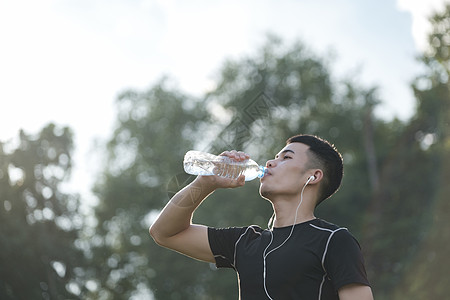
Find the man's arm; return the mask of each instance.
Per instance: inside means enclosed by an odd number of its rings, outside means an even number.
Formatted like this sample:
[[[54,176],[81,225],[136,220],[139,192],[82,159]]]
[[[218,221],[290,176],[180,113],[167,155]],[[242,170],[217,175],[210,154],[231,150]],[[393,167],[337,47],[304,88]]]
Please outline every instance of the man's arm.
[[[192,217],[196,209],[206,197],[218,188],[232,188],[244,185],[246,178],[242,175],[238,179],[234,180],[217,176],[199,176],[190,184],[173,196],[152,225],[149,230],[150,234],[157,244],[176,251],[196,259],[208,262],[216,262],[210,248],[208,238],[206,226],[192,224]],[[229,157],[237,161],[241,161],[250,158],[247,154],[241,152],[232,151],[220,154]]]
[[[340,300],[373,300],[372,289],[368,286],[360,284],[350,284],[344,286],[340,288],[338,292]]]

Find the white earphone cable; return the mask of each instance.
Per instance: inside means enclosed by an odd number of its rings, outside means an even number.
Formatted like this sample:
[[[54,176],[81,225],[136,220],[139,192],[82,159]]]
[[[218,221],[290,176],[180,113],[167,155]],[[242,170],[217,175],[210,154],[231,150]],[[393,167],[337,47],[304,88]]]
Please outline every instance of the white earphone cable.
[[[273,231],[272,233],[274,221],[272,224],[272,228],[268,229],[271,235],[271,239],[269,243],[265,249],[263,253],[263,283],[265,292],[267,296],[270,300],[273,300],[268,292],[266,284],[266,259],[268,255],[283,246],[289,239],[292,235],[296,222],[298,214],[299,207],[300,207],[303,201],[303,194],[304,190],[309,183],[310,181],[314,179],[311,175],[303,187],[301,191],[301,194],[300,201],[296,209],[296,211],[294,221],[289,234],[287,238],[278,246],[267,252],[268,249],[271,245],[273,241]],[[273,214],[269,222],[269,224],[272,220],[273,216]]]

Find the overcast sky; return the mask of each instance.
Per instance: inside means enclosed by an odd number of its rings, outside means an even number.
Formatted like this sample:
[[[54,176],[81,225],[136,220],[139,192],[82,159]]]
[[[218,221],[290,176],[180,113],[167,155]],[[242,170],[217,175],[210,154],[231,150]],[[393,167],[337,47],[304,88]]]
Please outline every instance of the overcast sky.
[[[10,141],[22,127],[27,133],[36,133],[49,122],[69,126],[75,131],[75,172],[72,180],[75,191],[85,194],[89,191],[95,166],[89,156],[94,138],[105,140],[111,134],[115,113],[113,103],[118,93],[129,88],[146,89],[164,75],[168,75],[177,81],[184,93],[200,96],[214,85],[213,78],[226,58],[238,58],[252,53],[264,43],[266,32],[278,34],[287,43],[300,39],[321,57],[333,50],[336,54],[333,73],[337,77],[358,72],[360,82],[369,86],[378,85],[382,104],[377,112],[387,118],[397,117],[407,119],[414,112],[414,100],[409,84],[420,71],[420,64],[414,59],[426,46],[426,35],[430,28],[427,19],[433,10],[443,8],[445,0],[289,0],[271,1],[267,0],[227,1],[195,0],[191,1],[171,0],[0,0],[0,141]]]

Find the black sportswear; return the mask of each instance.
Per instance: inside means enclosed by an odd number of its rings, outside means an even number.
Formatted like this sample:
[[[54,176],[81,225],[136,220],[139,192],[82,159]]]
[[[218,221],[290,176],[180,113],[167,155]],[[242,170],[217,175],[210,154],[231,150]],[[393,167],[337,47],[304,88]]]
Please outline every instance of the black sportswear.
[[[291,299],[299,300],[328,299],[339,299],[337,293],[338,289],[348,284],[354,283],[369,285],[359,244],[346,228],[342,228],[320,219],[315,219],[310,221],[295,225],[292,235],[281,247],[271,252],[286,240],[292,230],[292,226],[264,230],[257,226],[225,228],[221,229],[213,228],[208,228],[209,243],[216,260],[216,267],[221,268],[234,268],[238,274],[240,299],[249,300],[274,299],[278,300]],[[266,278],[264,281],[264,261],[266,265]]]

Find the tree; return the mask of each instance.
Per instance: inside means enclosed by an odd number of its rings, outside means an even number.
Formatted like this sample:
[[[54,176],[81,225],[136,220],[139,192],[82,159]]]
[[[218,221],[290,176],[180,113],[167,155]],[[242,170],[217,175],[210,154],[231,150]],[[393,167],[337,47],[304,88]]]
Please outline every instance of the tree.
[[[450,192],[448,181],[450,174],[450,89],[449,75],[450,71],[450,5],[448,5],[443,12],[436,13],[430,19],[433,28],[429,38],[429,50],[420,58],[426,67],[426,72],[415,80],[413,87],[418,103],[416,116],[412,123],[416,130],[416,136],[425,152],[433,163],[433,167],[426,173],[420,174],[433,174],[420,180],[422,186],[429,187],[421,200],[420,206],[425,209],[427,221],[418,233],[420,237],[420,243],[415,245],[416,251],[407,267],[407,274],[402,280],[395,291],[395,299],[443,299],[448,297],[450,290],[446,278],[449,266],[448,251],[450,244],[448,239],[450,226],[448,220],[450,209],[448,198]]]
[[[83,267],[84,257],[82,251],[75,246],[79,230],[83,225],[83,218],[79,211],[79,199],[77,195],[63,194],[60,185],[69,175],[71,167],[72,135],[70,129],[48,124],[38,135],[32,136],[20,131],[17,148],[10,144],[0,143],[0,220],[0,243],[2,247],[0,254],[0,299],[63,299],[77,297],[76,292],[83,288],[77,284],[76,268]]]
[[[166,202],[168,197],[168,182],[182,171],[181,160],[186,149],[190,149],[203,134],[199,129],[208,118],[205,108],[200,102],[185,95],[171,87],[171,82],[167,79],[163,79],[148,91],[140,92],[130,90],[121,94],[117,101],[119,114],[117,127],[111,140],[108,145],[109,154],[105,170],[95,189],[100,201],[95,210],[98,223],[94,237],[100,242],[92,246],[94,267],[89,274],[102,288],[91,296],[96,299],[101,296],[107,299],[128,298],[140,293],[150,293],[149,287],[159,299],[178,299],[183,293],[195,297],[201,287],[199,279],[183,271],[183,267],[188,266],[193,272],[206,267],[199,263],[187,263],[176,254],[160,248],[150,238],[148,230],[152,217]]]

